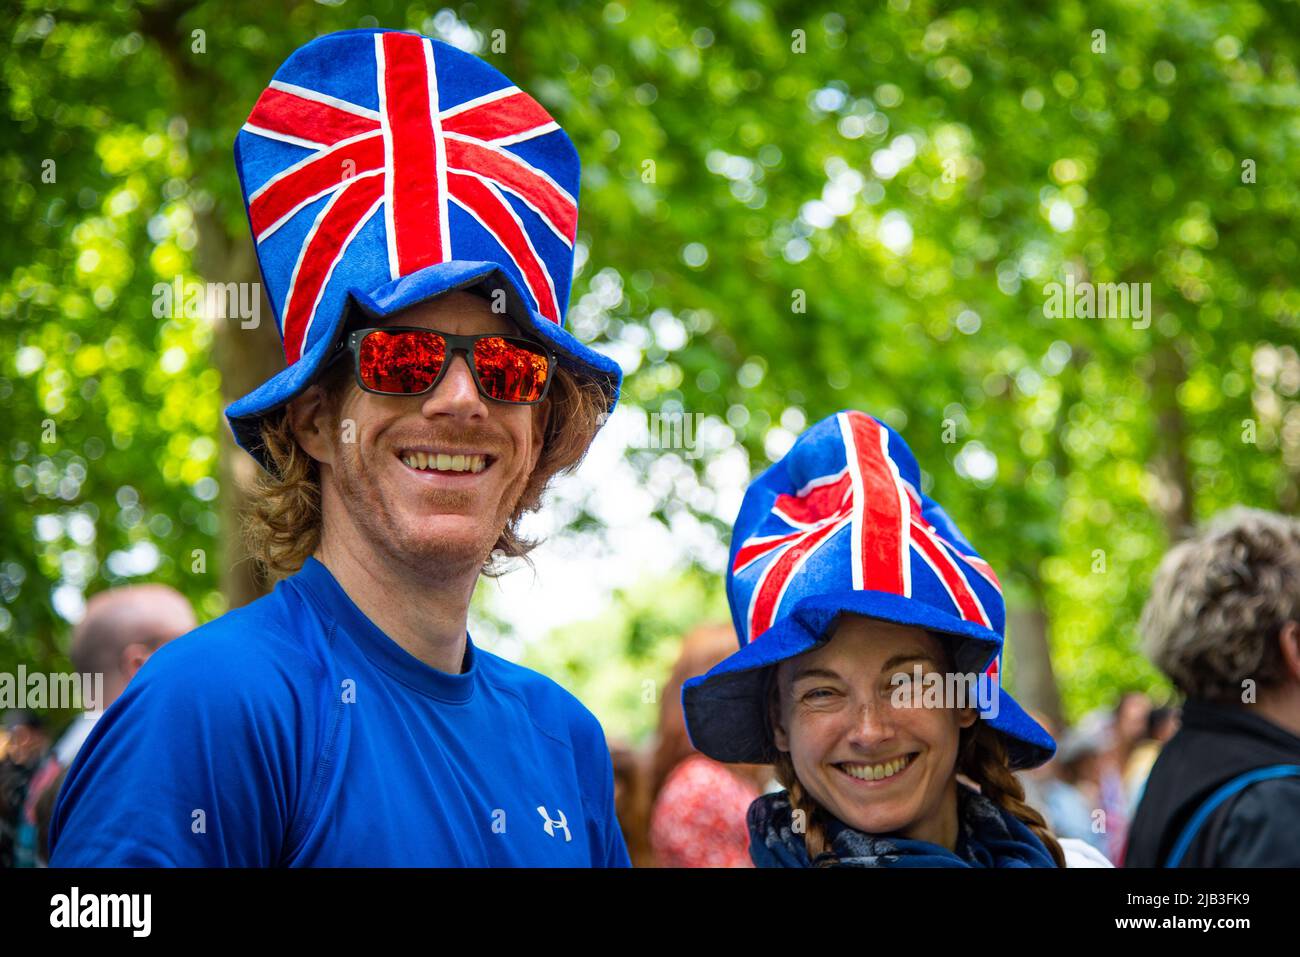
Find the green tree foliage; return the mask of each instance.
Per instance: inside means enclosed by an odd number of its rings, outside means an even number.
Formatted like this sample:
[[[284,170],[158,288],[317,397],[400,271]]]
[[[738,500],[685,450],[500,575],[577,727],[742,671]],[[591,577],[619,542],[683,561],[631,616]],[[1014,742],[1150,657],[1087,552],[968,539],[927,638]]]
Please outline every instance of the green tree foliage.
[[[0,260],[1,395],[0,662],[57,663],[76,595],[138,576],[174,583],[211,616],[226,606],[214,557],[225,534],[213,499],[231,493],[217,468],[225,403],[212,323],[197,317],[156,317],[155,285],[181,277],[229,282],[229,254],[249,243],[229,150],[236,131],[278,63],[315,34],[362,25],[419,29],[481,53],[540,99],[570,132],[584,161],[577,275],[569,320],[577,333],[625,362],[629,406],[706,416],[706,453],[695,459],[636,450],[631,459],[649,482],[666,461],[693,474],[706,493],[686,499],[672,480],[654,484],[664,522],[685,514],[728,533],[710,468],[729,445],[743,448],[754,471],[782,452],[802,427],[840,408],[865,408],[900,429],[914,449],[934,493],[999,571],[1014,605],[1043,612],[1067,712],[1106,701],[1117,686],[1158,682],[1136,650],[1134,623],[1158,556],[1190,524],[1235,501],[1293,512],[1300,506],[1300,374],[1296,231],[1300,16],[1291,5],[1236,2],[981,4],[907,2],[849,5],[772,2],[513,3],[440,9],[413,4],[98,3],[41,1],[6,6],[0,148],[5,232]],[[1150,293],[1150,315],[1053,315],[1048,290],[1070,276],[1074,282],[1135,283]],[[623,647],[639,614],[632,603],[611,640]]]

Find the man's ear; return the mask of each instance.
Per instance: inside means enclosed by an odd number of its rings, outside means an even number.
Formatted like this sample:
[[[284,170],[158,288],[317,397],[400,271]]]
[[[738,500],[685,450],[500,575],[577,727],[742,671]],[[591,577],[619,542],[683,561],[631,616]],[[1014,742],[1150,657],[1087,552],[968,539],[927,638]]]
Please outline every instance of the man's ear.
[[[127,645],[122,651],[119,666],[122,675],[129,681],[139,670],[150,656],[153,649],[147,644],[143,642],[134,642]]]
[[[288,404],[288,421],[295,438],[304,451],[319,463],[333,465],[334,445],[330,434],[331,422],[327,414],[324,390],[319,384],[314,384]]]
[[[1283,626],[1279,635],[1279,644],[1285,672],[1289,672],[1294,680],[1300,681],[1300,623],[1293,621],[1287,621]]]

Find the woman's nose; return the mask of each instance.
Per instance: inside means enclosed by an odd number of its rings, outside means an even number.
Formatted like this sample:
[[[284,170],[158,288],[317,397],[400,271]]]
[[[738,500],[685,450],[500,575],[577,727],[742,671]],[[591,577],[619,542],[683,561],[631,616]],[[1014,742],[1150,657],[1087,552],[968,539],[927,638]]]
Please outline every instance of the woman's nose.
[[[866,748],[874,747],[889,740],[894,734],[894,710],[889,696],[872,696],[859,705],[854,715],[850,734],[851,742]]]

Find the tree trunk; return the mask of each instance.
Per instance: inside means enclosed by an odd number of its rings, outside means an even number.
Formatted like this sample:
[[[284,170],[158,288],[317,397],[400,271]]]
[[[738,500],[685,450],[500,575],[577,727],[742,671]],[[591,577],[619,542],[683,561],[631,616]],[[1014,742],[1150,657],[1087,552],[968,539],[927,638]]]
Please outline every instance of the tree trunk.
[[[1051,721],[1057,729],[1064,726],[1062,705],[1050,654],[1049,628],[1048,617],[1041,603],[1037,601],[1029,607],[1008,609],[1008,638],[1015,658],[1016,699],[1027,710],[1039,712]]]
[[[1157,345],[1152,355],[1151,391],[1156,414],[1156,448],[1152,468],[1158,482],[1158,492],[1153,503],[1162,516],[1170,542],[1175,542],[1189,535],[1194,522],[1194,492],[1191,480],[1191,471],[1186,452],[1188,428],[1176,393],[1186,378],[1186,363],[1175,342],[1164,340]]]
[[[251,239],[243,235],[232,241],[215,217],[207,213],[199,219],[200,239],[197,260],[206,282],[257,283],[261,300],[259,324],[246,330],[238,316],[215,320],[214,359],[221,374],[223,409],[284,368],[283,353],[270,307],[261,285]],[[220,583],[229,608],[239,607],[266,593],[268,583],[251,560],[243,544],[242,514],[247,505],[250,487],[259,467],[255,460],[237,445],[223,415],[220,445]]]
[[[241,522],[251,477],[256,474],[257,463],[237,445],[223,417],[219,449],[220,517],[219,567],[220,586],[229,608],[240,607],[265,593],[267,584],[244,549]],[[255,388],[284,366],[283,353],[265,291],[261,289],[261,320],[256,328],[243,329],[238,318],[214,319],[213,360],[221,374],[223,407]],[[196,70],[192,60],[181,54],[188,41],[179,21],[196,7],[194,0],[172,0],[140,11],[140,32],[152,39],[174,74],[185,116],[202,118],[204,126],[211,126],[212,75]],[[211,209],[196,216],[199,236],[194,262],[204,282],[261,283],[251,238],[242,229],[233,238]]]

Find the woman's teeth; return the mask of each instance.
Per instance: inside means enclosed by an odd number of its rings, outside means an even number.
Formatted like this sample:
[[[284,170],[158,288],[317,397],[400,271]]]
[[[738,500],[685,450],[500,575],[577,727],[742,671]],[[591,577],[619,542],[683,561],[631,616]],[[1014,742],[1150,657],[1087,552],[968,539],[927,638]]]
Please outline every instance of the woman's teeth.
[[[880,780],[894,776],[906,768],[911,762],[915,755],[909,755],[881,764],[868,765],[843,763],[838,766],[849,775],[862,780]]]
[[[412,469],[479,473],[486,467],[486,456],[481,454],[459,454],[408,452],[401,455],[401,460]]]

